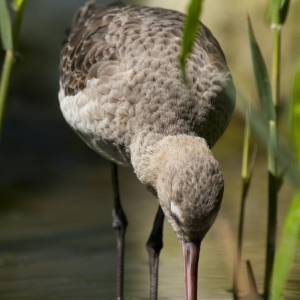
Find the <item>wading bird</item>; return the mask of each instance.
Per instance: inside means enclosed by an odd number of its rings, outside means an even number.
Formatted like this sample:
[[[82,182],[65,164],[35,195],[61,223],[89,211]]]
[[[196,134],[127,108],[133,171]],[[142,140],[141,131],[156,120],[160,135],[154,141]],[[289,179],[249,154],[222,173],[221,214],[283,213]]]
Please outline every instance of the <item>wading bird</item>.
[[[92,149],[112,162],[112,171],[115,200],[113,214],[113,224],[117,237],[118,268],[117,273],[117,299],[123,299],[123,276],[124,238],[127,221],[120,202],[118,189],[117,164],[131,167],[142,184],[158,198],[159,207],[149,239],[146,246],[149,254],[150,276],[150,300],[157,299],[158,269],[158,260],[162,244],[162,233],[164,216],[171,225],[182,245],[185,275],[185,300],[197,300],[197,273],[200,243],[214,222],[220,207],[223,193],[224,183],[220,168],[210,149],[222,135],[230,121],[235,103],[235,91],[231,75],[227,67],[224,55],[218,43],[208,28],[201,24],[192,51],[187,60],[186,75],[190,86],[184,85],[178,59],[181,48],[182,29],[185,15],[177,11],[143,6],[127,6],[120,4],[113,6],[103,7],[89,1],[85,6],[78,10],[74,18],[70,33],[61,53],[59,101],[64,117],[72,128]]]

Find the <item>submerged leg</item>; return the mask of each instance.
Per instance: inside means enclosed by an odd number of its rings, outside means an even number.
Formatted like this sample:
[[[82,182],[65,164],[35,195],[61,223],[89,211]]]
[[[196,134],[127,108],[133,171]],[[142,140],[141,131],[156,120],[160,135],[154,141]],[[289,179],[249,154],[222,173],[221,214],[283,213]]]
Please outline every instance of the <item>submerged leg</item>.
[[[114,207],[112,215],[113,215],[113,227],[115,231],[116,235],[117,245],[117,282],[116,287],[117,291],[117,295],[116,300],[123,300],[123,290],[124,268],[124,251],[125,233],[128,222],[125,214],[122,208],[119,194],[118,173],[117,166],[115,163],[111,163],[112,180],[114,196]]]
[[[157,300],[158,278],[158,274],[159,256],[160,252],[163,247],[163,229],[164,215],[162,210],[160,206],[159,206],[154,222],[151,234],[146,244],[146,248],[148,252],[149,259],[150,279],[150,300]]]

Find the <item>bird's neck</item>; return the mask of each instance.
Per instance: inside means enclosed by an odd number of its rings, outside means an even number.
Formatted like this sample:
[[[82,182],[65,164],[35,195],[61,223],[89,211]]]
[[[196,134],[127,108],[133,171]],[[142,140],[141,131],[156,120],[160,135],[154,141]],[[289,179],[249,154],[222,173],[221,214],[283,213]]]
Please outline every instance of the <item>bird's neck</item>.
[[[137,137],[131,145],[130,149],[131,157],[131,163],[138,178],[153,194],[157,195],[157,182],[159,175],[166,172],[163,171],[171,165],[175,167],[179,162],[188,161],[185,155],[187,148],[193,148],[197,151],[210,151],[205,140],[199,137],[186,135],[167,136],[163,136],[155,134],[149,134],[147,135],[141,135]]]

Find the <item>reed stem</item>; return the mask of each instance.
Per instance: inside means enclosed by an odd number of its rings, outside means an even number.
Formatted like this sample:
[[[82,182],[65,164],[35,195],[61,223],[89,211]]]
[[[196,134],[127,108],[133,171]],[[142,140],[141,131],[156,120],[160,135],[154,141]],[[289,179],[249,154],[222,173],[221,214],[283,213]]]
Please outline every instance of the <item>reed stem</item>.
[[[249,155],[250,133],[249,113],[247,110],[245,121],[245,126],[243,146],[242,169],[241,173],[242,181],[242,188],[240,212],[238,232],[238,239],[237,246],[236,259],[234,268],[233,281],[233,292],[235,300],[239,299],[239,298],[241,271],[242,247],[244,222],[245,208],[246,197],[248,188],[248,159]]]
[[[276,249],[277,216],[278,188],[278,161],[277,157],[278,149],[278,113],[280,90],[280,70],[281,48],[281,25],[276,24],[272,26],[273,32],[273,59],[272,82],[272,87],[273,103],[275,111],[275,119],[269,121],[269,134],[270,136],[268,150],[268,175],[269,179],[268,186],[268,219],[267,232],[266,261],[265,272],[264,293],[265,299],[269,299],[269,293],[273,268]]]
[[[12,51],[6,51],[2,72],[0,87],[0,137],[1,135],[2,129],[3,119],[5,104],[9,83],[12,67],[14,59],[14,55]]]
[[[278,109],[279,105],[280,89],[280,73],[281,67],[280,69],[281,49],[281,25],[275,25],[277,26],[273,26],[273,60],[272,81],[272,90],[273,100],[276,116],[276,121],[278,118]]]
[[[13,49],[7,49],[6,52],[2,70],[0,86],[0,139],[1,137],[3,123],[3,119],[5,106],[11,73],[14,61],[15,61],[15,53],[19,36],[20,29],[24,10],[27,0],[20,0],[15,2],[15,16],[13,24],[12,32],[13,44]]]
[[[270,135],[270,139],[268,149],[268,177],[269,181],[268,196],[268,219],[267,232],[266,261],[265,274],[264,293],[265,299],[269,299],[269,292],[274,262],[276,247],[277,216],[277,202],[278,198],[277,177],[277,160],[276,153],[274,153],[274,148],[277,143],[277,125],[275,121],[270,121],[269,124]]]

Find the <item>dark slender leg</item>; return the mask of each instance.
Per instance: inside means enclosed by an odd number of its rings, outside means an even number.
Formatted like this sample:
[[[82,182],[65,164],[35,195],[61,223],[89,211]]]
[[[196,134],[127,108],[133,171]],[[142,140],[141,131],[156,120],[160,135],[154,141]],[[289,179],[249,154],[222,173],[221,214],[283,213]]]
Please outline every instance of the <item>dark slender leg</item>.
[[[163,229],[164,215],[162,210],[160,206],[159,206],[154,222],[151,234],[146,244],[146,248],[148,252],[149,259],[150,279],[150,300],[157,300],[158,280],[158,276],[159,256],[160,252],[163,247]]]
[[[116,300],[123,300],[123,289],[124,267],[124,247],[125,233],[128,222],[125,214],[122,208],[119,195],[118,174],[117,166],[115,163],[111,163],[112,179],[113,188],[114,196],[114,207],[112,215],[113,215],[113,227],[115,231],[116,235],[117,245],[117,283],[116,287],[117,291],[117,295]]]

